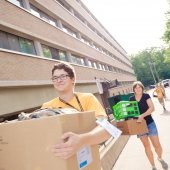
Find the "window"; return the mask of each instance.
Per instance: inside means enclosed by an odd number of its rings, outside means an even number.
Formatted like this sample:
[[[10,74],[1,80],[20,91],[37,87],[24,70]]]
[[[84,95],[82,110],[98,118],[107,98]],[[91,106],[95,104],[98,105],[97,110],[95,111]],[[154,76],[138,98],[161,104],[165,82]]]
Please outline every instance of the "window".
[[[102,69],[105,70],[105,67],[102,63]]]
[[[69,11],[70,11],[69,6],[61,0],[55,0],[66,9]]]
[[[76,38],[77,38],[76,33],[77,32],[71,31],[73,30],[69,29],[67,30],[69,34]]]
[[[16,36],[11,34],[8,34],[8,35],[9,49],[12,50],[16,51],[20,51],[19,39],[20,38]]]
[[[22,0],[9,0],[10,2],[18,6],[23,7],[23,3]]]
[[[62,51],[59,51],[59,59],[63,61],[67,61],[66,57],[66,53]]]
[[[63,31],[67,33],[76,38],[77,38],[76,32],[75,32],[69,28],[63,25]]]
[[[81,65],[85,65],[84,59],[83,58],[72,55],[71,58],[73,63],[80,64]]]
[[[93,44],[95,49],[99,51],[100,51],[98,46],[95,44]]]
[[[109,71],[113,71],[113,67],[112,66],[108,66]]]
[[[78,19],[83,23],[85,22],[83,17],[76,12],[74,12],[74,16]]]
[[[42,45],[43,55],[47,58],[52,58],[52,55],[49,47],[44,45]]]
[[[88,25],[89,28],[94,32],[95,32],[95,28],[90,25]]]
[[[67,29],[63,24],[63,28],[62,28],[64,32],[68,33]]]
[[[105,70],[109,70],[108,66],[106,64],[105,66]]]
[[[39,9],[38,9],[32,5],[30,4],[31,9],[31,13],[36,16],[39,17],[40,17],[40,13]]]
[[[36,51],[35,50],[33,41],[23,38],[20,37],[12,34],[1,31],[0,32],[0,48],[8,49],[10,50],[22,52],[30,54],[36,54]]]
[[[51,18],[49,18],[49,23],[54,26],[57,27],[58,27],[57,22],[55,19]]]
[[[102,68],[101,64],[100,63],[98,64],[99,66],[100,71]]]
[[[22,52],[30,54],[36,54],[34,46],[33,41],[32,41],[22,38],[19,37],[19,41],[21,53]]]
[[[88,61],[89,67],[92,67],[92,63],[89,59]]]
[[[44,57],[49,58],[55,59],[58,60],[67,61],[65,52],[61,51],[60,51],[57,49],[44,45],[42,45],[42,48]]]
[[[97,69],[97,65],[96,62],[92,61],[92,67]]]
[[[41,11],[40,13],[40,17],[45,21],[49,23],[50,23],[50,20],[48,15]]]
[[[52,59],[56,59],[59,60],[59,51],[57,49],[50,47],[49,47],[52,57]]]
[[[9,46],[8,38],[7,37],[7,33],[6,33],[2,31],[0,31],[0,48],[9,49],[10,49]]]

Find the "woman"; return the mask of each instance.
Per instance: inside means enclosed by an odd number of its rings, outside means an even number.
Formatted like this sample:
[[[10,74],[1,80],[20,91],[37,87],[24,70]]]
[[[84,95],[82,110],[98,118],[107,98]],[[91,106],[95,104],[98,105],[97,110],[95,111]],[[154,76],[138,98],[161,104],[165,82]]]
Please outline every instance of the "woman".
[[[146,156],[147,156],[150,163],[152,167],[152,170],[156,170],[153,153],[151,149],[151,144],[152,144],[158,157],[158,159],[160,162],[164,170],[168,169],[168,165],[162,158],[162,147],[159,140],[157,128],[155,123],[151,115],[151,114],[154,110],[154,106],[149,94],[145,93],[144,92],[144,87],[142,83],[138,81],[136,82],[134,82],[133,87],[134,96],[133,96],[129,99],[132,101],[137,101],[138,103],[139,108],[140,112],[140,116],[138,118],[137,122],[142,122],[144,118],[145,119],[148,127],[149,132],[145,134],[137,135],[137,136],[141,141],[145,149]]]
[[[164,99],[165,97],[165,90],[163,86],[160,84],[162,83],[158,83],[154,91],[153,92],[153,96],[155,92],[157,95],[157,97],[159,102],[162,106],[164,110],[166,110],[165,105]]]

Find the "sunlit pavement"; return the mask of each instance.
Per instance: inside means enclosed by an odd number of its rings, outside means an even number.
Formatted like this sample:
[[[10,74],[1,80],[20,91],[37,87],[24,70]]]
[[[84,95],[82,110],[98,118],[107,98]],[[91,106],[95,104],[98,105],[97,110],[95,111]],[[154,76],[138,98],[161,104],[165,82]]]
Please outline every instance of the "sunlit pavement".
[[[131,136],[129,140],[121,154],[112,170],[150,170],[152,169],[148,160],[145,154],[143,146],[138,138],[134,135],[135,136]],[[165,89],[167,97],[167,101],[165,103],[167,111],[164,111],[162,107],[159,103],[157,99],[152,97],[155,106],[155,110],[152,115],[157,125],[159,133],[160,141],[162,145],[163,149],[163,157],[164,159],[168,164],[170,168],[170,87],[169,87]],[[158,170],[163,170],[160,164],[157,159],[157,156],[154,150],[152,149],[154,154],[155,162],[157,169]],[[148,92],[152,96],[153,89]]]

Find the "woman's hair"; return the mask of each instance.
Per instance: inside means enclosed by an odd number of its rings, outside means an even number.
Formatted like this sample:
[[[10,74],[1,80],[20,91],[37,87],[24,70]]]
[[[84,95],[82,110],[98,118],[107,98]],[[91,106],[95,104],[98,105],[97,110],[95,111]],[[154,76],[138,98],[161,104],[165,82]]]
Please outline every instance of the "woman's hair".
[[[142,89],[143,92],[144,90],[144,85],[139,81],[135,81],[137,82],[134,82],[132,86],[133,90],[134,93],[134,90],[138,84]]]
[[[75,78],[75,71],[73,67],[69,64],[63,63],[57,63],[59,64],[55,64],[52,70],[52,77],[53,75],[55,70],[62,70],[63,69],[66,73],[67,71],[67,73],[71,79],[74,78]]]

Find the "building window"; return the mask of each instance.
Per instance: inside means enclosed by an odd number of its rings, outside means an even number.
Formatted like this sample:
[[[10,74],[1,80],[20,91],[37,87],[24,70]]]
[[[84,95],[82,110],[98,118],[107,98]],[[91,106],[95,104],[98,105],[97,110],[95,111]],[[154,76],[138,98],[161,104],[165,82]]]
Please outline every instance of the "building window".
[[[78,19],[83,23],[85,22],[83,17],[76,12],[74,12],[74,16]]]
[[[95,49],[99,51],[100,51],[98,46],[95,44],[93,44]]]
[[[102,68],[101,64],[100,63],[98,64],[99,66],[100,71]]]
[[[36,54],[34,46],[33,41],[28,40],[24,38],[19,37],[19,41],[21,52],[27,53],[30,54]]]
[[[105,70],[105,67],[102,63],[102,69]]]
[[[113,67],[112,66],[108,66],[109,71],[113,71]]]
[[[63,51],[61,51],[57,49],[44,45],[42,45],[42,48],[44,57],[49,58],[55,59],[58,60],[67,61],[66,57],[66,53]]]
[[[50,23],[50,20],[48,15],[41,11],[40,13],[40,17],[45,21],[49,23]]]
[[[61,0],[55,0],[66,9],[69,11],[70,11],[70,9],[68,5]]]
[[[7,35],[5,32],[1,31],[0,32],[0,48],[6,49],[10,49]]]
[[[92,61],[92,67],[96,69],[97,69],[97,65],[95,61]]]
[[[16,36],[11,34],[8,34],[8,35],[9,49],[12,50],[16,51],[20,51],[19,39],[20,38]]]
[[[105,70],[107,70],[108,72],[109,69],[107,65],[105,65]]]
[[[63,61],[67,61],[66,57],[66,53],[62,51],[59,51],[59,59]]]
[[[22,0],[9,0],[10,2],[18,6],[23,7],[23,3]]]
[[[67,33],[76,38],[77,38],[76,32],[67,27],[63,25],[63,31]]]
[[[85,65],[84,59],[80,57],[73,55],[71,57],[72,60],[70,60],[74,63],[81,65]]]
[[[7,33],[0,31],[0,48],[8,49],[10,50],[22,52],[30,54],[36,54],[33,41],[23,38],[20,37],[9,33]]]
[[[89,59],[88,61],[89,67],[92,67],[92,63]]]
[[[42,48],[44,57],[48,58],[52,58],[52,56],[50,48],[48,46],[42,45]]]
[[[40,18],[40,13],[39,9],[38,9],[32,5],[30,4],[31,9],[31,13],[36,16]]]
[[[52,59],[56,59],[59,60],[59,51],[57,49],[50,47],[49,47],[52,57]]]
[[[54,19],[50,17],[49,19],[49,23],[54,26],[57,27],[58,27],[57,21]]]
[[[53,18],[48,15],[40,10],[34,6],[30,4],[31,9],[31,13],[36,16],[42,19],[52,25],[56,27],[58,27],[57,21]]]
[[[81,41],[90,46],[92,46],[90,44],[90,40],[85,39],[87,38],[81,37]]]

